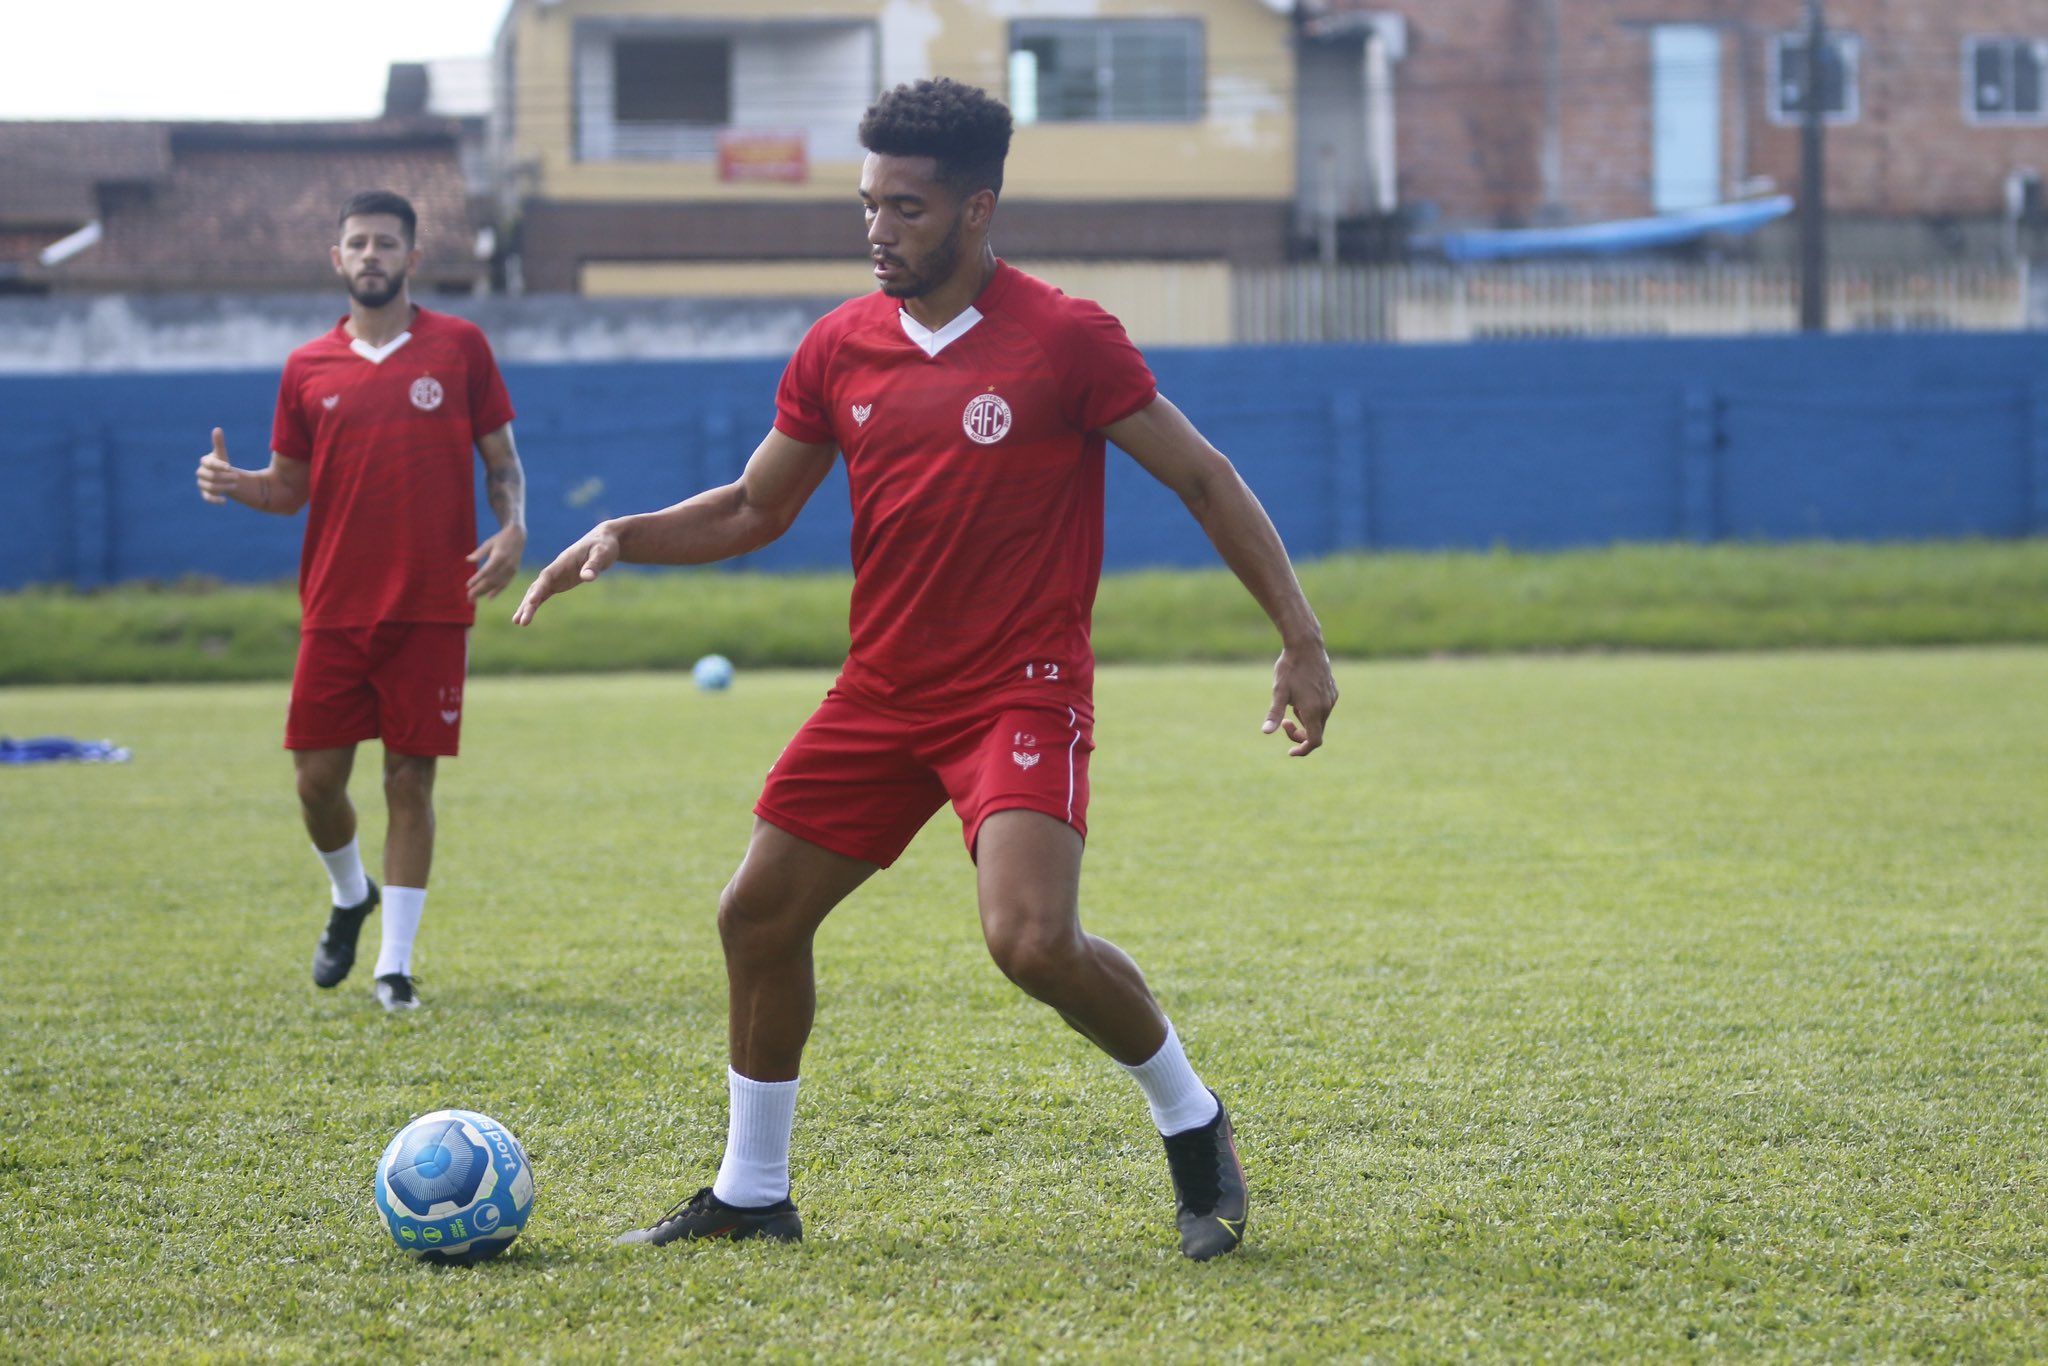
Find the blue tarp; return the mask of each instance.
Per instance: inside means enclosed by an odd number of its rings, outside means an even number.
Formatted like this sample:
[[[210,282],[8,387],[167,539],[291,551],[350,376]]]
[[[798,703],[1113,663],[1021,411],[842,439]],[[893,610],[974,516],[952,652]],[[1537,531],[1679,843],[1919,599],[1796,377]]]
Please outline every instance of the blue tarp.
[[[21,765],[56,762],[114,763],[129,761],[132,756],[130,751],[109,741],[84,741],[58,736],[46,736],[20,740],[0,736],[0,765]]]
[[[1722,204],[1650,217],[1557,227],[1452,231],[1414,244],[1422,248],[1435,248],[1451,261],[1466,262],[1560,255],[1610,255],[1687,242],[1710,233],[1745,234],[1792,212],[1795,203],[1789,195]]]

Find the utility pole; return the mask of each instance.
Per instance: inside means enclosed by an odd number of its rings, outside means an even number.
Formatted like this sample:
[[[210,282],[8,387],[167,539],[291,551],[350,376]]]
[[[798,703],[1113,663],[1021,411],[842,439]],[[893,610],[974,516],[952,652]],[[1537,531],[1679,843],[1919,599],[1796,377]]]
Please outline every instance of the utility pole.
[[[1802,125],[1802,158],[1800,206],[1800,327],[1805,332],[1827,331],[1828,277],[1826,229],[1824,72],[1826,68],[1827,32],[1822,0],[1805,0],[1806,26],[1805,94]]]

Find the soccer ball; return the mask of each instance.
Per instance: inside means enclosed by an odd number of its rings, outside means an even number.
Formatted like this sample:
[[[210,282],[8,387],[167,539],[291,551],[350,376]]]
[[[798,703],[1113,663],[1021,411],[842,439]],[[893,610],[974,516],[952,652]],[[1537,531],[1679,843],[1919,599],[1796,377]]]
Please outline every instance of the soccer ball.
[[[727,658],[717,653],[701,657],[693,667],[693,679],[700,689],[708,691],[722,691],[730,685],[734,672],[733,666]]]
[[[416,1118],[399,1131],[379,1158],[374,1191],[376,1208],[397,1247],[426,1259],[454,1263],[471,1263],[494,1257],[514,1240],[531,1214],[534,1193],[531,1167],[519,1141],[497,1121],[474,1111],[444,1108]]]

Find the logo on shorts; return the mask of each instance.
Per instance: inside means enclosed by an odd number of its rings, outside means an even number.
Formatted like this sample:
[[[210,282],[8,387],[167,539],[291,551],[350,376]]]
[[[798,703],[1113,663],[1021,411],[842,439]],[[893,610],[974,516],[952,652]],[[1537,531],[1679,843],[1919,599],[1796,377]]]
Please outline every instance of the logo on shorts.
[[[459,709],[442,709],[439,714],[446,725],[454,725],[460,716],[460,710]]]
[[[873,412],[873,404],[862,405],[856,404],[851,406],[851,411],[857,425],[864,425]]]
[[[413,383],[410,390],[410,399],[415,407],[423,411],[433,411],[441,405],[444,395],[443,386],[431,376],[422,376]]]
[[[322,398],[322,405],[325,410],[332,411],[338,406],[340,394],[334,394]]]
[[[1039,762],[1042,756],[1037,753],[1028,753],[1013,750],[1012,759],[1021,769],[1028,770]]]
[[[969,438],[979,444],[993,444],[1005,436],[1012,426],[1012,411],[1006,401],[991,391],[976,396],[968,405],[963,415],[963,428]]]

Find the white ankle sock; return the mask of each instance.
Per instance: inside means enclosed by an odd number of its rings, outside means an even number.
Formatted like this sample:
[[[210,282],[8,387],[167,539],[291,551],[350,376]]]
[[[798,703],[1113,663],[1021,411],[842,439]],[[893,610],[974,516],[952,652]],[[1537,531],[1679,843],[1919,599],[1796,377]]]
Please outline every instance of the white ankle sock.
[[[410,975],[411,952],[423,914],[427,889],[389,886],[383,888],[381,910],[381,944],[373,976],[379,977],[395,973]]]
[[[1175,1030],[1168,1020],[1165,1040],[1152,1057],[1135,1066],[1120,1064],[1140,1086],[1146,1097],[1155,1126],[1162,1135],[1178,1133],[1207,1124],[1218,1112],[1219,1104],[1188,1063]]]
[[[749,1208],[770,1205],[789,1197],[789,1152],[798,1081],[760,1082],[745,1077],[728,1067],[730,1105],[727,1146],[712,1190],[718,1199],[732,1205]]]
[[[354,907],[368,896],[367,878],[361,859],[357,840],[352,838],[345,846],[332,851],[321,851],[315,845],[315,850],[326,869],[331,880],[332,904],[339,907]]]

